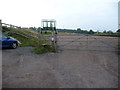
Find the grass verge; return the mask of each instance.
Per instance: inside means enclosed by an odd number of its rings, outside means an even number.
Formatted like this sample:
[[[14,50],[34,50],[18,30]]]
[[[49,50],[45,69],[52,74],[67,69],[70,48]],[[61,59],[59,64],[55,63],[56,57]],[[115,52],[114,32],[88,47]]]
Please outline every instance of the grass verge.
[[[21,32],[21,29],[10,28],[8,27],[4,27],[3,30],[3,34],[8,35],[6,36],[10,36],[16,39],[21,42],[20,47],[26,47],[31,46],[36,48],[31,51],[32,52],[38,54],[42,54],[50,52],[54,52],[54,53],[58,51],[54,49],[55,48],[48,44],[50,43],[44,38],[41,38],[41,42],[39,43],[42,45],[38,46],[38,39],[33,37],[28,36],[27,34],[31,32],[31,30],[26,30],[28,31],[24,30],[25,33]],[[41,46],[44,44],[46,44],[46,46]],[[36,35],[34,34],[32,34],[35,35],[36,37],[37,33]]]
[[[34,49],[30,51],[37,54],[42,54],[50,52],[52,52],[56,53],[57,51],[54,49],[55,48],[49,45],[45,46],[46,47],[43,46],[37,47]]]

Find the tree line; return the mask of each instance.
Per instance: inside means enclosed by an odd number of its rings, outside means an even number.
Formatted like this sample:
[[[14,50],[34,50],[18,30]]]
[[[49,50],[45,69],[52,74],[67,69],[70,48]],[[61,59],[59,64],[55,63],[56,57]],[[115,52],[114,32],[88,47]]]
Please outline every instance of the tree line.
[[[58,33],[75,33],[88,34],[97,34],[95,33],[100,34],[113,34],[117,33],[120,34],[120,29],[115,32],[114,32],[110,30],[106,30],[102,31],[103,32],[96,30],[98,31],[91,30],[93,29],[87,30],[82,30],[81,28],[73,29],[64,29],[56,28],[58,29],[54,28],[55,29],[56,29]],[[41,30],[39,29],[44,30],[51,30],[53,28],[48,27],[40,28],[42,27],[35,28],[37,27],[30,27],[30,29],[35,30]]]

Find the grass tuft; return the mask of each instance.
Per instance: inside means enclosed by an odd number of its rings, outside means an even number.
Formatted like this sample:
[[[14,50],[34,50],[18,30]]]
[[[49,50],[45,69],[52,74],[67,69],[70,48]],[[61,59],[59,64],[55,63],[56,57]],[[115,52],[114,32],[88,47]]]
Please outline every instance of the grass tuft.
[[[54,49],[55,48],[49,45],[45,46],[46,47],[43,46],[37,47],[34,49],[30,51],[33,52],[37,54],[42,54],[50,52],[52,52],[56,53],[57,51]]]

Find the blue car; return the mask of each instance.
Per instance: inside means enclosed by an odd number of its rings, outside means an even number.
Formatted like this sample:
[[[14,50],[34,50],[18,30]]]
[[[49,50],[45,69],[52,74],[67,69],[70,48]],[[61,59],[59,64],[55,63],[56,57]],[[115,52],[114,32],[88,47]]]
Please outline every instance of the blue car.
[[[11,37],[9,37],[5,35],[0,33],[0,47],[5,48],[11,48],[16,49],[20,43],[19,41]]]

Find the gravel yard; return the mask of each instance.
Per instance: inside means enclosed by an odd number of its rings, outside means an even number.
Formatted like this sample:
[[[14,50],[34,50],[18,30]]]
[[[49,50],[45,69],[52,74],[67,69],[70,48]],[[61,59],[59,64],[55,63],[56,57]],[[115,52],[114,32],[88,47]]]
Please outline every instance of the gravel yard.
[[[58,43],[60,50],[58,53],[47,53],[43,55],[37,55],[29,51],[33,49],[33,47],[19,47],[16,49],[4,49],[2,52],[2,59],[3,65],[2,63],[3,74],[3,78],[2,76],[3,81],[2,84],[3,88],[117,88],[118,86],[118,55],[116,51],[117,42],[117,38],[111,37],[107,37],[87,36],[83,36],[85,37],[79,36],[58,36],[59,40],[58,39]],[[79,39],[75,42],[72,42],[76,40],[77,39]],[[69,38],[68,40],[66,39]]]

